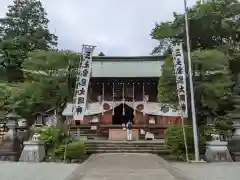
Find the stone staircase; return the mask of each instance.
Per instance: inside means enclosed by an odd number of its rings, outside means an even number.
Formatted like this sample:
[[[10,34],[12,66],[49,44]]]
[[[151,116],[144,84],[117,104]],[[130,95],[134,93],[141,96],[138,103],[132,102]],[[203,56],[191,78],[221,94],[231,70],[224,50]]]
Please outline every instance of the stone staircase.
[[[86,146],[87,153],[91,154],[94,153],[123,153],[121,152],[130,153],[150,153],[163,154],[167,154],[170,152],[164,147],[164,143],[163,140],[143,141],[107,141],[109,140],[104,141],[96,140],[94,141],[90,140],[86,140],[88,141],[84,141]]]

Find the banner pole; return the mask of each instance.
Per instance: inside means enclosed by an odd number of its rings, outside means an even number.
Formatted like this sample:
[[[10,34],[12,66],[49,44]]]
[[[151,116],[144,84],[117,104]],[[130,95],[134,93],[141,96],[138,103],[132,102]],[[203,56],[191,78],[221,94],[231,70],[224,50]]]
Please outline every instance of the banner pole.
[[[191,109],[192,119],[193,129],[194,143],[195,157],[195,161],[200,161],[199,154],[198,137],[196,116],[195,103],[194,91],[192,75],[192,63],[191,56],[190,45],[189,28],[188,22],[187,5],[187,0],[184,0],[185,19],[186,36],[187,42],[187,54],[188,58],[189,76],[190,91],[191,97]]]

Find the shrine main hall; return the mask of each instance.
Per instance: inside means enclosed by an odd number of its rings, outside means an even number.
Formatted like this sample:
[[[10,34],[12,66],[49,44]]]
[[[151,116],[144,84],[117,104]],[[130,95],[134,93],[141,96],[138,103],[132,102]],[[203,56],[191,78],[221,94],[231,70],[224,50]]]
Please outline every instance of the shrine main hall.
[[[84,116],[83,121],[73,120],[73,103],[67,103],[66,107],[63,111],[62,115],[66,117],[67,121],[73,126],[96,126],[91,130],[101,131],[106,132],[109,136],[109,129],[120,129],[127,120],[131,119],[133,123],[133,128],[140,132],[141,131],[149,131],[155,135],[155,137],[162,137],[164,129],[171,124],[181,124],[180,111],[172,108],[166,104],[158,103],[157,98],[158,90],[157,92],[159,78],[162,72],[162,65],[164,64],[165,56],[148,56],[126,57],[98,56],[93,56],[92,61],[92,73],[88,89],[87,102],[87,107]]]

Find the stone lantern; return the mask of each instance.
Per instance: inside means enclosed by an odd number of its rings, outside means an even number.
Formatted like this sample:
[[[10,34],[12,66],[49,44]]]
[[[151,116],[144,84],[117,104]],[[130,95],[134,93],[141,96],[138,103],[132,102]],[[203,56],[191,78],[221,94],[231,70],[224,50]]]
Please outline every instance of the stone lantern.
[[[232,100],[234,104],[234,108],[235,109],[228,113],[229,120],[231,120],[233,128],[234,129],[232,138],[228,141],[228,147],[232,155],[234,161],[240,161],[240,83],[238,83],[240,82],[236,83],[234,88],[233,89],[233,93]],[[238,78],[239,80],[240,78],[240,77]]]
[[[234,103],[234,107],[235,109],[228,114],[231,119],[234,130],[233,138],[236,139],[238,139],[240,142],[240,96],[234,96],[232,99],[232,100]]]
[[[17,139],[17,135],[18,121],[21,117],[18,115],[13,111],[11,112],[5,116],[5,117],[7,121],[7,123],[6,123],[8,128],[9,128],[8,134],[8,138],[13,140]]]
[[[17,132],[18,130],[18,121],[21,117],[18,115],[13,111],[14,112],[11,112],[5,116],[6,121],[6,125],[8,129],[9,130],[5,133],[4,142],[2,145],[2,148],[4,152],[3,159],[1,160],[6,160],[17,161],[20,155],[22,146],[21,140],[20,142]]]
[[[32,134],[39,133],[42,128],[44,125],[44,118],[46,115],[46,114],[41,112],[37,112],[33,115],[36,117],[35,123],[31,126],[30,131],[31,129]]]
[[[20,120],[19,118],[18,125],[19,127],[23,128],[27,128],[28,124],[27,120],[23,118],[21,118]]]

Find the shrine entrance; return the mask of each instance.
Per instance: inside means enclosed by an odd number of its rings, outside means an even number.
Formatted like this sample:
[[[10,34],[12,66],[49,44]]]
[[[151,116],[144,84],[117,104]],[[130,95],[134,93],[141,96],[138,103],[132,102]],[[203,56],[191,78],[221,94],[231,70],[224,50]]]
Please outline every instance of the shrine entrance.
[[[112,119],[112,123],[114,124],[118,124],[119,125],[124,123],[126,124],[130,119],[133,122],[134,115],[133,114],[134,111],[133,108],[130,107],[125,104],[124,105],[123,103],[118,106],[114,108],[114,114]]]

